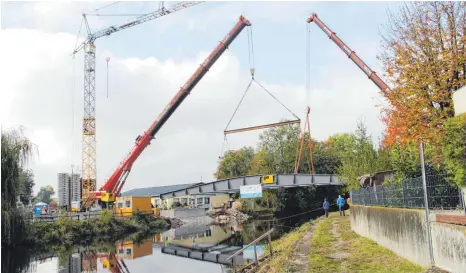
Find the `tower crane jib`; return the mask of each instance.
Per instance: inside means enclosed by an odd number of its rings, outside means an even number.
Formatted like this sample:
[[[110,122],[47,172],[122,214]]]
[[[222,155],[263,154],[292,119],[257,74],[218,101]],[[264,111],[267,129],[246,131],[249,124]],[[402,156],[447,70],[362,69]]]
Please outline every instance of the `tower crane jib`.
[[[147,22],[172,13],[193,6],[203,1],[183,1],[166,8],[162,5],[162,7],[156,11],[140,16],[135,19],[119,25],[114,25],[98,31],[92,32],[87,19],[86,14],[83,14],[83,19],[87,32],[87,39],[74,49],[73,55],[83,49],[84,51],[84,112],[82,134],[82,179],[81,177],[83,207],[88,206],[89,196],[89,192],[95,192],[97,175],[96,164],[96,135],[95,100],[96,96],[95,89],[95,83],[96,69],[95,65],[96,49],[94,44],[97,39],[134,26]]]

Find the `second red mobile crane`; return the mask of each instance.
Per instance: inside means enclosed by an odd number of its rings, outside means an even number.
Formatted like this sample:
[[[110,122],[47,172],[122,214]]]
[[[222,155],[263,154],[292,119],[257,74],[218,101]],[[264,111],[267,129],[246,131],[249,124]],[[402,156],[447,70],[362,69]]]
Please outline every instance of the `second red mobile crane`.
[[[188,80],[180,89],[174,97],[157,118],[143,134],[138,136],[135,141],[135,145],[106,182],[97,192],[90,192],[89,196],[82,206],[83,210],[88,207],[97,200],[109,203],[115,201],[115,197],[119,195],[122,189],[134,163],[165,123],[208,71],[245,27],[251,25],[249,21],[245,17],[240,16],[238,21],[233,28],[219,44]]]
[[[363,60],[338,37],[335,32],[331,30],[320,20],[316,13],[313,13],[306,21],[309,23],[313,22],[317,24],[321,30],[323,30],[334,43],[341,49],[342,49],[345,54],[365,73],[378,87],[382,92],[386,92],[390,90],[388,86],[373,70],[369,68],[369,66],[365,64]]]
[[[390,90],[389,86],[366,64],[364,62],[355,52],[351,49],[327,26],[320,20],[316,13],[314,13],[306,19],[307,23],[314,22],[322,31],[326,33],[329,38],[354,62],[383,93],[389,92]],[[299,151],[298,156],[295,167],[295,173],[298,173],[302,154],[302,149],[303,147],[306,128],[308,129],[309,145],[310,152],[309,163],[309,169],[312,175],[314,171],[313,169],[312,154],[312,140],[310,136],[310,132],[309,117],[310,108],[308,106],[306,112],[306,123],[302,134],[301,141],[301,145]]]

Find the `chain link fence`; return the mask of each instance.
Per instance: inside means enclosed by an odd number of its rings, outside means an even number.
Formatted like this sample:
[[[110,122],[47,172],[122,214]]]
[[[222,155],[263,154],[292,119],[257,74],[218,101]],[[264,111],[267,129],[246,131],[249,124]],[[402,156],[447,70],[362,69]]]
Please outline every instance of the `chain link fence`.
[[[415,177],[417,178],[407,179],[399,183],[393,182],[380,186],[376,186],[358,189],[351,192],[351,200],[353,204],[371,206],[383,206],[413,208],[425,208],[422,177]],[[430,209],[453,210],[465,210],[465,205],[463,201],[461,189],[451,184],[447,181],[448,175],[426,175],[427,196]]]

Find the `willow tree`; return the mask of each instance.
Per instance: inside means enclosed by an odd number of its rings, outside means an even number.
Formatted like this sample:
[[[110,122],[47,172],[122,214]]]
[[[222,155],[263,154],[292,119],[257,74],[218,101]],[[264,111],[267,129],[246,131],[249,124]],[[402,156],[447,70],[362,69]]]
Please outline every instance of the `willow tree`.
[[[1,230],[2,242],[2,246],[13,246],[21,243],[25,237],[26,225],[21,213],[17,210],[16,205],[20,192],[20,182],[22,169],[27,165],[28,161],[34,153],[35,148],[33,144],[23,135],[22,130],[12,130],[10,131],[2,132],[1,137],[1,202],[2,224]]]
[[[387,126],[385,142],[390,145],[403,145],[420,139],[437,147],[439,155],[443,133],[445,120],[454,115],[452,95],[455,91],[466,84],[466,2],[411,2],[400,9],[398,14],[389,13],[389,20],[383,39],[383,50],[379,57],[383,62],[386,77],[395,87],[390,91],[382,94],[388,101],[390,105],[382,109],[383,119]]]

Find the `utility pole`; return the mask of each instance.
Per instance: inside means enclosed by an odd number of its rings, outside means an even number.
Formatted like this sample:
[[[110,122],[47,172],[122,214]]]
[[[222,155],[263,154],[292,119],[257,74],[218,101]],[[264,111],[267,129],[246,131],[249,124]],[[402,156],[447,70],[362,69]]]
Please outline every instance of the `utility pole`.
[[[428,199],[427,186],[425,169],[424,154],[424,147],[422,142],[421,141],[420,148],[420,158],[421,162],[422,180],[423,184],[424,200],[426,219],[426,229],[428,244],[430,256],[431,264],[433,265],[435,264],[434,259],[431,231],[430,220],[430,215]]]

